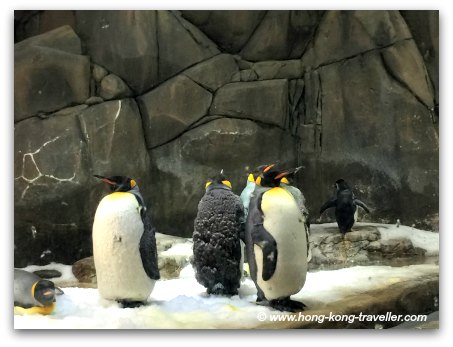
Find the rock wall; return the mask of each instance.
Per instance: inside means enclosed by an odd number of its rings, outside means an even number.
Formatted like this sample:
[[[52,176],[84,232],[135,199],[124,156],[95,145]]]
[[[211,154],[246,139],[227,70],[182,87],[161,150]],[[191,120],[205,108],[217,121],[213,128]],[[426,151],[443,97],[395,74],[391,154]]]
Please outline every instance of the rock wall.
[[[373,209],[365,220],[380,222],[394,222],[398,218],[405,224],[434,228],[438,209],[438,11],[15,11],[15,198],[15,266],[53,261],[69,263],[91,254],[91,227],[97,203],[108,192],[92,175],[129,175],[137,180],[160,232],[186,237],[191,236],[198,202],[203,194],[205,179],[221,169],[231,178],[234,191],[240,194],[250,168],[277,160],[289,166],[304,165],[295,183],[304,191],[313,222],[332,220],[332,213],[320,219],[317,212],[321,204],[332,195],[332,182],[341,177],[352,183],[357,195]]]

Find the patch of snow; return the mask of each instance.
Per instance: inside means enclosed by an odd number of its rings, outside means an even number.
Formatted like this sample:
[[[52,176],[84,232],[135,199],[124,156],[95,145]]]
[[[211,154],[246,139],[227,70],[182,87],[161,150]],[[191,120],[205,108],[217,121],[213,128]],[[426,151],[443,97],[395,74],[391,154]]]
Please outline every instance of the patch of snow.
[[[65,294],[57,298],[57,307],[54,313],[48,316],[36,315],[14,316],[14,328],[19,329],[73,329],[77,328],[90,329],[130,329],[169,328],[174,329],[197,328],[253,328],[261,325],[256,316],[263,312],[267,314],[274,312],[271,308],[255,305],[256,290],[252,279],[246,278],[242,283],[238,296],[228,297],[207,295],[204,287],[195,280],[192,267],[188,265],[181,272],[181,278],[157,282],[154,290],[149,299],[148,305],[137,308],[122,308],[115,302],[106,301],[100,297],[97,289],[77,288],[64,288]],[[425,274],[438,272],[438,266],[431,264],[400,267],[380,266],[361,266],[337,270],[308,273],[306,284],[300,293],[292,297],[302,301],[312,308],[319,307],[342,298],[369,290],[376,289]]]
[[[177,243],[167,250],[160,253],[159,255],[164,256],[171,256],[175,257],[177,256],[181,256],[189,258],[193,253],[193,245],[190,241],[185,243]]]
[[[417,247],[426,250],[426,256],[437,256],[439,253],[439,233],[422,230],[400,224],[399,227],[385,224],[386,225],[376,225],[379,231],[383,240],[386,240],[396,238],[405,238],[410,239],[414,247]]]
[[[41,266],[37,265],[30,265],[26,267],[20,269],[30,272],[41,270],[57,270],[62,274],[61,277],[51,278],[51,279],[58,287],[59,283],[70,282],[78,282],[77,278],[76,278],[72,272],[72,265],[68,265],[57,263],[51,263],[46,265]]]

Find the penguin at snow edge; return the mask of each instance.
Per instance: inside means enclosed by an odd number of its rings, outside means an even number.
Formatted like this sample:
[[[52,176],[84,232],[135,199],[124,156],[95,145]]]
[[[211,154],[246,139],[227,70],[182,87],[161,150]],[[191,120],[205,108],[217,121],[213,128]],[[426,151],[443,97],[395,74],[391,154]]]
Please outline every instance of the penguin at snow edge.
[[[52,281],[43,279],[37,275],[21,269],[14,269],[14,314],[39,314],[48,315],[52,313],[56,306],[56,295],[60,295],[64,292],[55,285]]]
[[[344,179],[340,179],[335,182],[336,196],[324,203],[320,209],[320,216],[326,209],[335,208],[335,218],[341,233],[344,236],[346,232],[350,232],[352,227],[357,219],[357,206],[359,206],[369,213],[369,209],[366,204],[356,198],[352,190]]]
[[[93,253],[97,279],[98,290],[104,299],[117,301],[124,307],[136,307],[145,303],[152,291],[156,282],[160,277],[158,264],[155,233],[156,229],[152,224],[142,196],[135,180],[124,176],[114,176],[106,177],[93,175],[109,185],[111,193],[103,198],[98,205],[94,219],[93,228]]]
[[[257,185],[252,195],[249,207],[249,212],[246,224],[246,240],[247,258],[249,262],[250,273],[257,289],[257,303],[266,304],[278,310],[285,311],[299,311],[306,307],[303,303],[291,300],[290,296],[299,292],[305,284],[307,269],[307,242],[305,228],[305,219],[292,195],[280,186],[280,180],[296,169],[283,171],[272,169],[273,165],[266,167],[256,181]]]
[[[241,241],[244,237],[244,223],[245,223],[243,206],[239,196],[233,193],[230,181],[225,178],[222,172],[206,182],[205,193],[199,202],[197,215],[194,222],[193,243],[193,255],[191,262],[195,272],[196,280],[206,288],[208,294],[227,295],[237,295],[243,271],[243,259]]]
[[[312,256],[310,248],[309,239],[310,231],[309,212],[306,206],[306,201],[304,196],[300,189],[293,185],[293,178],[294,174],[298,172],[302,167],[302,166],[295,168],[291,174],[286,177],[283,177],[280,182],[280,186],[289,192],[294,198],[299,208],[305,219],[305,224],[304,222],[305,227],[307,243],[307,263],[311,260]]]

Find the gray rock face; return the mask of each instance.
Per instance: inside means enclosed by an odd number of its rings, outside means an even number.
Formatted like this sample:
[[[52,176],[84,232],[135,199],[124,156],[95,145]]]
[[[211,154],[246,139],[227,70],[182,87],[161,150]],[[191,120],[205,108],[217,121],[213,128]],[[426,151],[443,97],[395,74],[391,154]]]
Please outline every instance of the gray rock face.
[[[99,199],[107,192],[91,174],[125,174],[136,178],[159,228],[176,235],[191,235],[197,204],[204,191],[205,180],[223,168],[232,181],[236,194],[242,190],[247,172],[255,166],[277,160],[292,166],[303,166],[294,183],[304,192],[313,222],[334,221],[333,212],[325,213],[321,219],[314,213],[331,194],[332,183],[341,177],[349,182],[357,196],[371,207],[373,213],[365,215],[365,220],[394,223],[398,219],[421,228],[438,229],[438,133],[438,11],[286,11],[15,11],[15,18],[15,199],[15,261],[23,264],[48,261],[71,262],[91,253],[91,221]],[[358,240],[348,240],[382,253],[387,246],[358,236]],[[411,252],[410,247],[401,243],[401,247]],[[169,270],[176,265],[170,259]]]
[[[265,81],[241,83],[230,83],[219,89],[216,93],[211,107],[209,111],[210,115],[221,115],[233,117],[251,119],[263,123],[275,125],[284,128],[287,116],[288,104],[288,82],[285,80],[273,80],[271,81]]]
[[[18,43],[15,47],[34,46],[44,47],[51,48],[61,51],[69,53],[78,55],[82,54],[81,43],[80,39],[74,31],[69,25],[65,25],[40,35],[34,36]]]
[[[309,46],[303,56],[302,61],[304,66],[316,67],[345,59],[378,48],[389,46],[399,41],[411,38],[411,34],[404,20],[398,11],[368,11],[327,11],[323,18],[313,42]],[[353,36],[350,35],[351,31],[355,33]]]
[[[429,73],[429,77],[434,87],[437,104],[439,99],[439,11],[428,11],[406,10],[404,11],[400,11],[408,26],[415,41]]]
[[[232,81],[233,75],[238,71],[238,67],[233,56],[226,54],[219,54],[204,62],[198,64],[184,72],[185,75],[201,85],[205,88],[212,92],[216,91],[220,87]]]
[[[138,98],[140,108],[143,119],[146,141],[149,149],[163,144],[173,139],[185,131],[188,127],[207,114],[212,98],[211,93],[184,75],[173,78],[152,91]],[[176,102],[168,102],[173,99]]]
[[[90,69],[88,57],[69,53],[51,48],[21,44],[15,46],[14,81],[14,118],[15,122],[31,117],[40,113],[49,113],[71,105],[84,102],[89,96],[89,83]]]
[[[16,266],[46,262],[56,259],[64,263],[68,263],[88,253],[91,247],[89,227],[86,215],[92,213],[93,206],[87,203],[86,197],[90,195],[90,189],[86,185],[88,170],[88,155],[86,145],[81,139],[77,115],[52,117],[43,120],[35,117],[19,122],[15,127],[15,181],[14,198],[15,230],[14,237]]]
[[[349,177],[352,185],[360,199],[371,204],[373,211],[373,218],[388,218],[393,222],[403,214],[421,222],[417,212],[422,205],[425,211],[437,209],[438,183],[431,178],[438,175],[438,139],[431,112],[416,95],[414,90],[419,90],[420,95],[428,89],[423,71],[410,66],[416,60],[408,60],[406,68],[414,73],[410,76],[404,76],[408,82],[403,84],[390,73],[391,69],[385,65],[385,52],[373,51],[341,63],[327,65],[319,69],[319,82],[312,84],[311,93],[320,96],[320,103],[314,103],[308,108],[315,117],[305,118],[304,123],[321,125],[321,136],[315,139],[320,145],[317,152],[304,156],[307,169],[300,178],[301,187],[307,187],[306,193],[309,208],[322,206],[322,201],[331,196],[330,186],[340,177]],[[403,199],[387,199],[393,197],[399,196]],[[311,114],[305,111],[305,116]]]
[[[133,100],[126,99],[105,103],[87,108],[78,115],[52,116],[47,119],[32,118],[18,123],[15,129],[15,216],[17,225],[15,231],[15,244],[17,255],[27,254],[26,259],[16,258],[17,262],[37,262],[58,260],[67,263],[91,253],[91,225],[98,202],[108,192],[101,182],[92,177],[93,174],[112,175],[120,173],[135,178],[142,192],[146,203],[150,203],[149,176],[149,157],[146,148],[138,108]]]
[[[237,53],[246,43],[264,16],[266,11],[208,11],[187,10],[181,11],[183,16],[199,28],[212,40],[228,53]]]
[[[157,20],[155,11],[76,11],[77,23],[77,32],[86,45],[86,50],[93,62],[102,66],[122,78],[135,93],[141,93],[151,88],[158,80],[158,46],[156,34]]]
[[[274,60],[300,58],[307,45],[311,40],[322,15],[322,11],[268,11],[245,45],[242,49],[240,53],[245,59],[254,61],[267,60]]]
[[[206,60],[219,53],[220,53],[216,46],[198,29],[179,15],[178,13],[166,11],[157,11],[158,27],[157,37],[159,44],[159,81],[163,81],[187,68],[199,62]]]

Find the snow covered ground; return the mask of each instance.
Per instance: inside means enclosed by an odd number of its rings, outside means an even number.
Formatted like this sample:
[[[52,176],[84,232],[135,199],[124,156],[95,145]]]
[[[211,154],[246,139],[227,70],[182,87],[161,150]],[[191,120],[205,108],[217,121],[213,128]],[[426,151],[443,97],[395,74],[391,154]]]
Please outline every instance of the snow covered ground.
[[[138,308],[122,308],[115,302],[106,301],[100,297],[97,289],[65,286],[77,284],[77,279],[73,276],[70,265],[50,264],[45,266],[30,266],[24,269],[32,272],[41,269],[54,269],[62,272],[62,277],[53,279],[56,285],[63,286],[65,294],[57,297],[57,307],[53,314],[48,316],[36,315],[14,315],[14,328],[19,329],[131,329],[170,328],[177,329],[238,328],[247,329],[262,325],[257,316],[264,313],[268,315],[276,312],[267,307],[255,305],[256,291],[253,281],[247,276],[243,281],[238,295],[232,297],[208,296],[204,287],[196,282],[191,264],[185,267],[177,279],[158,281],[146,305]],[[381,289],[393,284],[429,274],[438,273],[439,267],[435,264],[423,264],[398,267],[384,266],[357,266],[335,270],[308,272],[306,283],[301,292],[291,298],[305,302],[307,309],[319,309],[330,303],[350,296],[359,295],[371,290]],[[407,237],[417,247],[427,249],[427,255],[434,256],[438,255],[439,245],[439,234],[416,229],[402,225],[398,227],[391,225],[367,223],[356,223],[360,226],[372,225],[377,227],[383,239]],[[158,234],[162,248],[159,256],[181,257],[188,258],[192,253],[192,242],[179,237],[175,243],[171,236]],[[328,223],[321,227],[336,227],[336,223]],[[322,226],[314,226],[316,230]]]
[[[199,328],[253,328],[259,326],[258,314],[276,312],[267,307],[255,305],[256,292],[253,282],[247,277],[242,284],[239,295],[230,298],[206,295],[204,287],[198,284],[189,265],[181,273],[180,278],[166,281],[158,281],[147,305],[139,308],[120,308],[118,304],[100,298],[97,289],[77,288],[64,288],[65,294],[57,298],[57,308],[51,316],[36,315],[14,316],[14,329],[126,329],[171,328],[176,329]],[[356,295],[370,290],[382,288],[395,283],[426,274],[438,272],[438,266],[433,264],[425,264],[402,267],[376,266],[360,266],[337,270],[308,273],[306,284],[300,293],[294,295],[293,299],[301,300],[310,308],[320,308],[329,303],[351,295]]]

